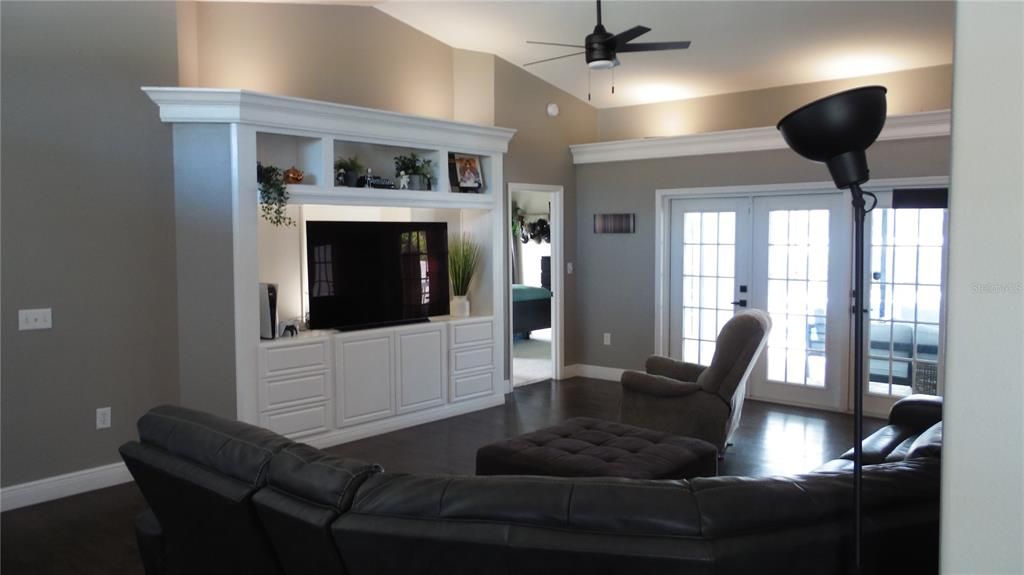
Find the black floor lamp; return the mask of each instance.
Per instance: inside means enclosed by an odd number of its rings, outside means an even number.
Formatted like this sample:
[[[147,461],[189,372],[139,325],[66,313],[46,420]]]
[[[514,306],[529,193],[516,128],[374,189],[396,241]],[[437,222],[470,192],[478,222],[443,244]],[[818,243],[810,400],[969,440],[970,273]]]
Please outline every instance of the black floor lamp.
[[[777,126],[789,146],[801,156],[814,161],[825,162],[838,189],[850,189],[854,211],[854,335],[854,573],[860,573],[862,565],[861,546],[862,531],[861,510],[862,476],[864,325],[864,238],[865,214],[875,207],[866,209],[865,195],[870,196],[878,203],[873,194],[861,190],[860,185],[868,181],[869,177],[865,151],[877,138],[885,122],[886,114],[886,88],[881,86],[869,86],[841,92],[805,105],[784,117]]]

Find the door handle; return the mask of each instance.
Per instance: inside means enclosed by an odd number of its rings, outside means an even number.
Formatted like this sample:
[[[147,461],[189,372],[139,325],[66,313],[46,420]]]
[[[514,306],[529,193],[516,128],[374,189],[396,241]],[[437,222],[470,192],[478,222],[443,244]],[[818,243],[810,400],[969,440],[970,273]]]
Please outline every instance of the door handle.
[[[748,304],[746,299],[742,299],[735,301],[731,302],[731,305],[736,306],[743,307],[747,307]]]

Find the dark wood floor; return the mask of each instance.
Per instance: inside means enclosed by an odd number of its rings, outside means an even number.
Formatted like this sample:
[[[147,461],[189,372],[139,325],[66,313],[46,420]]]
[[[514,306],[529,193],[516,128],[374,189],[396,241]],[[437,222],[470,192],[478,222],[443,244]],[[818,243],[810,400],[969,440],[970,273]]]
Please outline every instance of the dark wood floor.
[[[578,378],[560,382],[543,382],[520,388],[501,406],[330,448],[331,453],[377,462],[392,472],[473,474],[476,449],[484,444],[553,424],[570,417],[587,416],[609,419],[617,418],[619,389],[616,383]],[[134,484],[126,484],[0,514],[0,570],[5,575],[73,574],[78,575],[142,574],[133,534],[133,517],[146,506]],[[852,419],[847,415],[747,400],[740,429],[719,470],[724,475],[768,475],[806,472],[844,452],[852,443]],[[866,434],[874,431],[884,423],[880,419],[865,422]]]

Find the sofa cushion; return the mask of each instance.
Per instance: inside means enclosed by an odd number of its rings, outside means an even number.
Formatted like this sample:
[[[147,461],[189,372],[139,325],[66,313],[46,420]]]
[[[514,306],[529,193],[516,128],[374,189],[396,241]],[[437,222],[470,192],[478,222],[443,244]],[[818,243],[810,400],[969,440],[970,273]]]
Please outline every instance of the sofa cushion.
[[[152,409],[139,419],[138,428],[140,440],[143,444],[155,446],[171,454],[188,460],[253,486],[259,486],[266,481],[266,469],[273,454],[293,442],[268,430],[242,422],[224,419],[207,413],[175,406],[165,405]]]
[[[359,485],[369,476],[382,471],[381,466],[357,460],[340,458],[305,444],[292,444],[275,454],[270,462],[268,482],[275,489],[314,503],[330,507],[339,512],[347,509]]]
[[[939,422],[929,428],[918,436],[910,447],[906,459],[914,459],[924,457],[939,457],[941,454],[943,430],[943,422]]]
[[[529,476],[461,477],[390,474],[381,474],[369,478],[358,491],[350,512],[357,514],[493,522],[640,535],[700,536],[700,525],[697,506],[686,481],[649,481],[603,478],[580,478],[572,480]]]

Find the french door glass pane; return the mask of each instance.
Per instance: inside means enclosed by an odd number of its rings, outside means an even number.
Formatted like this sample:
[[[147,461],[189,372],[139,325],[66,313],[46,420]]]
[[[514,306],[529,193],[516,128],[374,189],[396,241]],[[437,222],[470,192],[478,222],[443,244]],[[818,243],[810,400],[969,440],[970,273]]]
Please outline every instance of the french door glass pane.
[[[937,393],[942,290],[945,209],[897,209],[881,208],[873,211],[871,221],[871,241],[869,354],[870,358],[868,393],[890,396],[904,396],[913,393]]]
[[[683,269],[682,296],[683,304],[682,357],[684,361],[705,365],[709,365],[714,353],[717,336],[726,321],[734,315],[732,302],[735,291],[736,214],[732,211],[710,211],[706,212],[686,212],[683,217]]]
[[[829,210],[771,210],[768,215],[768,311],[774,321],[767,348],[768,380],[813,387],[825,387],[825,355],[828,277]]]

